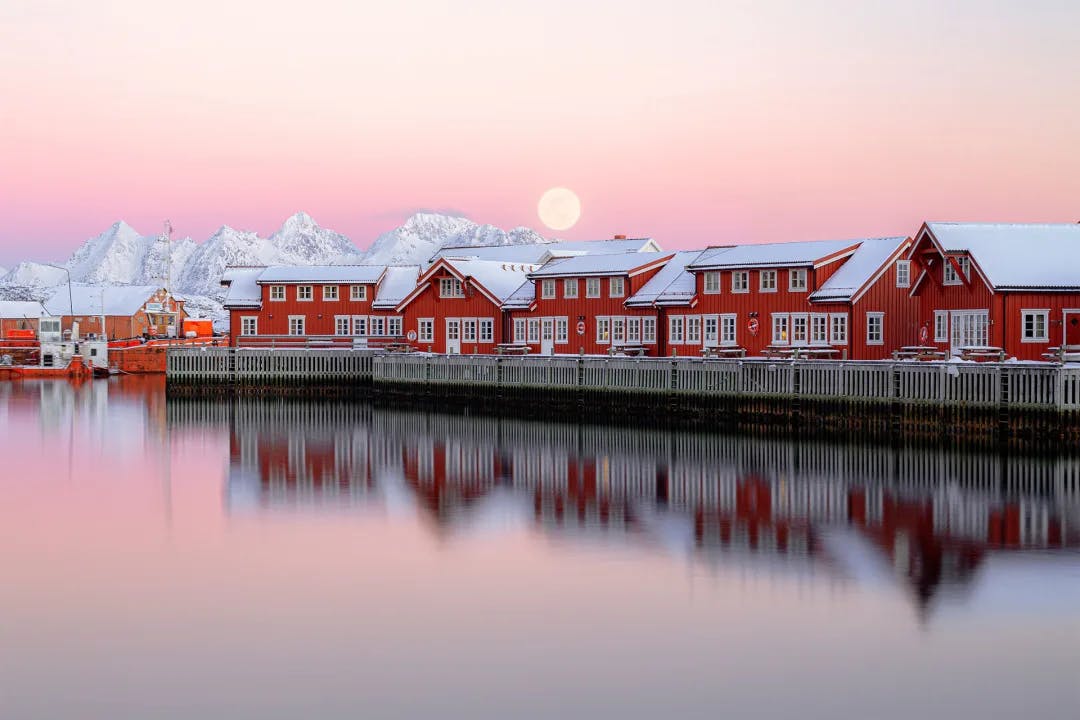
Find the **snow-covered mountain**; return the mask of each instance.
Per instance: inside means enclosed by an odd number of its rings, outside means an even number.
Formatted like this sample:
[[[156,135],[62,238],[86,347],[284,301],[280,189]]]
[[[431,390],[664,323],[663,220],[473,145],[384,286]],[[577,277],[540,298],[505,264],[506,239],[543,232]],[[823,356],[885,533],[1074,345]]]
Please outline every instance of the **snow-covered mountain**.
[[[487,245],[511,245],[550,242],[542,236],[529,228],[517,227],[508,232],[491,225],[479,225],[466,218],[433,213],[417,213],[410,217],[402,226],[382,234],[374,241],[363,257],[364,263],[397,265],[426,263],[441,247],[457,247]]]
[[[345,235],[320,227],[310,215],[300,211],[286,220],[268,239],[255,233],[223,226],[202,244],[187,238],[166,244],[156,235],[144,236],[121,220],[99,235],[85,241],[65,263],[75,284],[101,285],[163,284],[168,274],[174,290],[188,297],[188,309],[198,309],[201,314],[222,315],[220,303],[225,295],[219,281],[227,266],[284,264],[297,265],[332,264],[423,264],[443,246],[511,245],[550,242],[533,230],[521,227],[506,232],[491,225],[480,225],[462,217],[418,212],[398,228],[380,235],[366,252],[360,251]],[[43,299],[68,280],[63,269],[32,262],[23,262],[5,274],[0,273],[0,299]],[[171,253],[171,274],[166,270],[167,253]]]

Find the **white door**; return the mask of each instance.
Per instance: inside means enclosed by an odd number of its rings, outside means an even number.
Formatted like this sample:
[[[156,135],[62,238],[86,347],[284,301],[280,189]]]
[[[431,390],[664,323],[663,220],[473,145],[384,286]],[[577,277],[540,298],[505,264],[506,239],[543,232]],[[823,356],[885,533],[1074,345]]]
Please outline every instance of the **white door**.
[[[717,347],[719,344],[719,315],[705,315],[703,318],[703,343],[704,347]]]
[[[972,346],[985,346],[989,345],[988,332],[989,322],[988,311],[951,311],[951,354],[960,354],[962,348]]]
[[[554,348],[554,318],[542,318],[541,325],[541,354],[548,355],[553,354]]]
[[[446,354],[460,354],[461,350],[460,338],[461,322],[459,318],[448,318],[446,321]]]

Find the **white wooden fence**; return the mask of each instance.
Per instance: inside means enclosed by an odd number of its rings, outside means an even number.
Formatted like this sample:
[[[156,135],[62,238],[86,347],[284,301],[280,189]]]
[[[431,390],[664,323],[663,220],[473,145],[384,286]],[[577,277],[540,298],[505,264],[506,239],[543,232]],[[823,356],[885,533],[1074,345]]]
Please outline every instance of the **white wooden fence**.
[[[360,383],[563,390],[757,398],[798,399],[855,403],[896,403],[963,407],[1080,410],[1080,366],[1027,363],[965,363],[897,361],[782,361],[759,359],[636,358],[397,354],[372,350],[319,348],[293,349],[200,347],[168,349],[167,376],[169,383],[289,384],[294,383],[356,384]]]

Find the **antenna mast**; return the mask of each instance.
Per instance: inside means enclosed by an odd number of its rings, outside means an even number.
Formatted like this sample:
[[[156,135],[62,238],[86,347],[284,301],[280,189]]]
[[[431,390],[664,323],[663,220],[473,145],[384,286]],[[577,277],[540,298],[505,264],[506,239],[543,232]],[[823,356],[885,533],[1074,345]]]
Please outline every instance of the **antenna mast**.
[[[167,218],[164,222],[164,227],[161,239],[165,245],[165,271],[164,278],[166,291],[171,294],[171,237],[173,230],[170,222]]]

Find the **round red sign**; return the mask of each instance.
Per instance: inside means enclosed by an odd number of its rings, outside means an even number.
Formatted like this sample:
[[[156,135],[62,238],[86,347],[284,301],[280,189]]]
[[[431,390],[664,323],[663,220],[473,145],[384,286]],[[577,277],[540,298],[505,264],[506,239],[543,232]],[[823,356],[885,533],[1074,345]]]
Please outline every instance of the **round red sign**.
[[[920,330],[919,335],[919,339],[921,344],[925,345],[928,341],[929,334],[928,333],[928,327],[925,325],[923,325]]]
[[[576,329],[578,335],[584,335],[585,331],[585,322],[580,320],[577,324]]]
[[[747,324],[747,328],[750,333],[754,335],[758,334],[759,327],[758,318],[749,318]]]

